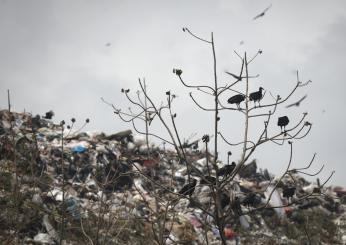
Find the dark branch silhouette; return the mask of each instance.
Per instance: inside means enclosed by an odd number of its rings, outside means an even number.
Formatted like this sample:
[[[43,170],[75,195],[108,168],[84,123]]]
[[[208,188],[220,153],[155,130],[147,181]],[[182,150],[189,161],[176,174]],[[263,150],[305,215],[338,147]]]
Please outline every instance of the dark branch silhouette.
[[[301,102],[305,99],[306,99],[307,95],[304,95],[301,99],[296,102],[286,106],[286,108],[289,108],[294,106],[299,107]]]

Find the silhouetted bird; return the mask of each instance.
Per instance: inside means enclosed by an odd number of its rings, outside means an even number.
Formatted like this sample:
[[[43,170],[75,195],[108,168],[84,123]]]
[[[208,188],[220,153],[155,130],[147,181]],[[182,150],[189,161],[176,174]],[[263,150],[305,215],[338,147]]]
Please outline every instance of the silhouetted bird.
[[[245,96],[241,94],[236,94],[238,95],[235,95],[229,98],[228,101],[229,104],[236,104],[239,110],[240,108],[240,103],[245,100]]]
[[[321,194],[321,188],[319,187],[314,187],[313,189],[313,193]]]
[[[288,117],[286,116],[282,116],[284,117],[280,117],[279,116],[277,125],[280,126],[282,132],[282,127],[283,127],[285,131],[285,127],[288,125],[289,121]]]
[[[46,111],[44,118],[46,119],[50,119],[48,120],[53,119],[51,118],[55,115],[53,111],[51,110],[47,112]]]
[[[198,180],[194,179],[193,178],[191,183],[187,184],[184,186],[183,187],[179,192],[179,194],[181,194],[187,196],[187,195],[190,196],[192,195],[195,189],[196,183],[197,185],[197,181]]]
[[[262,196],[257,195],[257,194],[253,192],[251,193],[250,193],[246,196],[242,202],[242,204],[248,207],[249,209],[249,206],[256,206],[260,204],[262,202],[261,197]]]
[[[39,128],[42,127],[41,123],[41,119],[40,115],[36,115],[35,117],[32,117],[31,122],[32,122],[32,126],[35,128]],[[0,134],[1,136],[1,131]]]
[[[272,4],[270,4],[270,6],[265,9],[259,14],[252,19],[255,20],[259,18],[264,16],[267,11],[272,7]]]
[[[283,189],[283,197],[287,198],[288,202],[290,198],[292,198],[295,193],[296,189],[296,187],[289,187],[285,186]]]
[[[182,147],[185,148],[190,148],[194,150],[197,150],[198,148],[198,144],[199,140],[197,140],[190,143],[186,142],[185,141]]]
[[[231,165],[227,165],[219,169],[218,176],[227,176],[231,174],[234,170],[236,166],[236,163],[234,162],[232,162]]]
[[[294,106],[298,106],[296,107],[300,106],[300,103],[308,96],[306,95],[304,96],[299,100],[298,101],[287,106],[285,107],[288,108]]]
[[[229,195],[224,192],[222,192],[220,196],[220,201],[221,209],[223,209],[228,205],[230,204],[230,199]]]
[[[260,101],[262,98],[263,97],[262,92],[263,88],[261,87],[259,87],[259,90],[255,92],[251,93],[250,93],[249,97],[250,101],[254,101],[256,107],[256,102],[257,100],[259,104],[260,102]]]
[[[231,207],[231,208],[236,215],[242,215],[242,212],[240,200],[238,196],[236,196],[232,202]]]
[[[217,184],[216,183],[216,178],[212,176],[205,176],[200,180],[200,184],[213,185]]]

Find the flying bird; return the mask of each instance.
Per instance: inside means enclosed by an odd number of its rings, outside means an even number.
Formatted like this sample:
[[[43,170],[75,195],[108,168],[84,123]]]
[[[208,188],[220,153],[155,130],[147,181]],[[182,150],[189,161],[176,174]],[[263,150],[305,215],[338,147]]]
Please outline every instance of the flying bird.
[[[235,95],[229,98],[227,101],[229,104],[236,104],[239,110],[240,108],[240,103],[245,100],[245,96],[242,94],[238,94],[236,95]]]
[[[255,92],[251,93],[250,93],[249,97],[250,101],[254,101],[256,107],[256,102],[257,100],[260,106],[260,101],[263,97],[262,90],[264,89],[261,87],[259,87],[259,90]]]
[[[282,116],[284,117],[280,117],[279,116],[277,125],[280,126],[282,132],[282,127],[283,127],[285,131],[285,127],[288,125],[289,121],[288,117],[286,116]]]
[[[191,196],[193,193],[195,189],[196,183],[197,185],[197,181],[196,179],[192,179],[192,182],[188,184],[187,184],[184,186],[183,187],[179,192],[179,194],[181,194],[187,196]]]
[[[294,103],[286,106],[286,108],[292,107],[295,106],[299,107],[301,102],[308,96],[306,95],[304,95],[301,99]]]
[[[269,5],[271,6],[269,6],[265,9],[259,14],[252,19],[255,20],[259,18],[264,16],[267,11],[272,7],[272,4]]]
[[[110,47],[111,45],[111,43],[109,42],[105,44],[106,47]]]
[[[236,163],[234,162],[233,161],[231,165],[227,165],[219,169],[218,176],[227,176],[231,174],[234,170],[236,166]]]

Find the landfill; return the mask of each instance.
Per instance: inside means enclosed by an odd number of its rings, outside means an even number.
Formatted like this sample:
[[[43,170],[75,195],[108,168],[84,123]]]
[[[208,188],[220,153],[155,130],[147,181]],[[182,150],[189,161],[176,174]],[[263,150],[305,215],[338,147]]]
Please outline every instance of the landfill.
[[[222,244],[220,230],[211,216],[215,208],[212,203],[211,180],[201,177],[207,173],[207,155],[204,151],[193,148],[186,148],[187,158],[193,168],[189,177],[187,165],[183,164],[174,150],[166,149],[146,141],[146,137],[127,130],[108,135],[104,133],[74,132],[48,119],[26,113],[19,113],[1,110],[0,118],[0,244],[165,244]],[[281,178],[258,168],[256,160],[250,160],[239,174],[224,187],[225,191],[221,196],[222,211],[226,213],[223,234],[228,244],[346,244],[346,188],[338,186],[321,186],[319,182],[310,182],[298,173],[292,173]],[[179,194],[179,190],[189,182],[190,177],[198,180],[195,188],[190,197]],[[258,208],[267,203],[266,208]],[[219,161],[220,167],[226,164]]]

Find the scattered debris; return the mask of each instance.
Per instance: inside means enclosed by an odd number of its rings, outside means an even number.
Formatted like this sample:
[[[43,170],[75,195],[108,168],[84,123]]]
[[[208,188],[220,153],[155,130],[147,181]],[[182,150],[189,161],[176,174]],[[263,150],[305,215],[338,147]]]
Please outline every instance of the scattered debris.
[[[191,164],[189,184],[188,169],[174,151],[150,144],[148,149],[145,137],[134,134],[129,130],[107,135],[100,133],[67,133],[62,143],[62,128],[47,118],[34,117],[29,114],[4,111],[0,112],[0,244],[11,244],[8,239],[12,239],[17,244],[58,244],[60,240],[61,216],[65,216],[64,244],[86,244],[97,236],[101,244],[152,244],[155,237],[153,230],[158,222],[164,224],[164,228],[158,231],[163,232],[167,244],[206,244],[205,239],[208,238],[210,244],[220,244],[221,236],[212,216],[202,211],[202,207],[213,214],[214,210],[212,190],[218,182],[228,178],[233,172],[236,164],[224,165],[220,162],[219,177],[213,169],[209,174],[207,154],[196,149],[186,151],[188,160]],[[279,180],[267,170],[257,170],[257,161],[253,160],[242,167],[234,179],[225,185],[222,191],[218,194],[221,210],[232,215],[226,215],[223,235],[229,244],[303,244],[309,241],[304,229],[311,235],[311,244],[344,244],[346,239],[346,189],[342,187],[326,187],[307,181],[298,174],[293,172]],[[97,228],[99,223],[113,226],[111,230]],[[172,211],[163,220],[164,212],[168,209]],[[209,142],[209,136],[205,135],[202,142]],[[259,101],[261,97],[252,96],[254,101]]]

